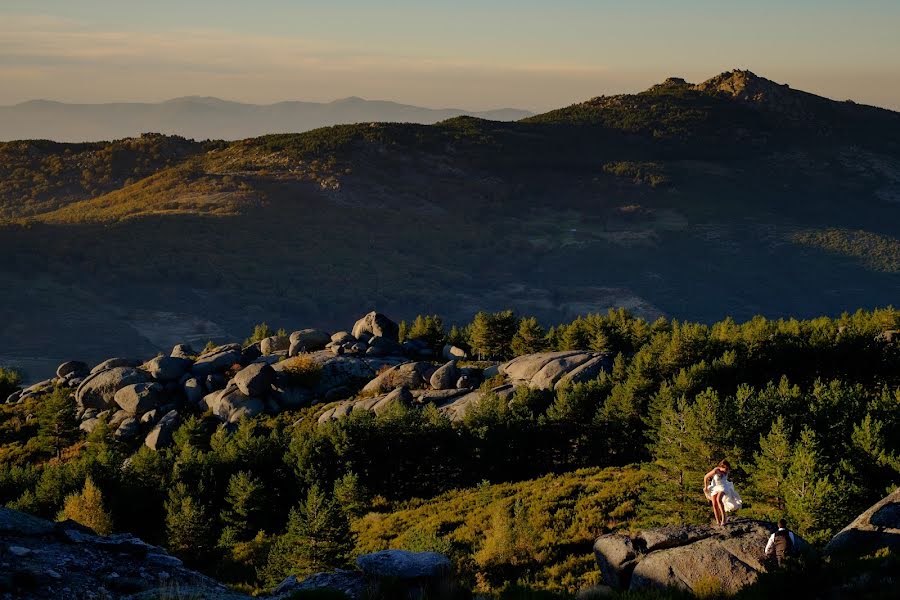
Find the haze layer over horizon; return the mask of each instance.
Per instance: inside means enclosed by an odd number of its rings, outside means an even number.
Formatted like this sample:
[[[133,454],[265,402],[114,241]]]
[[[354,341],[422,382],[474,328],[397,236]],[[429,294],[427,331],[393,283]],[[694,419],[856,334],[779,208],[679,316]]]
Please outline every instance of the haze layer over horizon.
[[[640,91],[672,75],[696,82],[733,68],[748,68],[758,74],[824,96],[900,110],[900,4],[884,0],[850,2],[799,0],[788,6],[769,0],[746,6],[697,0],[680,3],[642,0],[626,3],[582,0],[532,1],[392,2],[389,7],[348,0],[320,3],[280,0],[260,0],[254,3],[160,0],[153,2],[83,0],[78,3],[50,0],[39,3],[8,0],[0,11],[0,106],[38,98],[77,103],[152,102],[193,95],[264,104],[288,100],[325,101],[354,96],[426,106],[482,110],[509,106],[538,112],[604,94]]]

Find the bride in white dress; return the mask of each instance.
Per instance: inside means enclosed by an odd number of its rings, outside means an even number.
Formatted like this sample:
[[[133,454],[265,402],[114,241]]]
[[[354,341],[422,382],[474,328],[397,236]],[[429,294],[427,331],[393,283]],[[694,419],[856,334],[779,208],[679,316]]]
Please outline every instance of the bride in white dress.
[[[741,508],[742,500],[728,477],[731,467],[727,460],[723,460],[714,468],[704,476],[704,491],[707,499],[711,501],[717,524],[721,526],[725,524],[727,512],[732,512]]]

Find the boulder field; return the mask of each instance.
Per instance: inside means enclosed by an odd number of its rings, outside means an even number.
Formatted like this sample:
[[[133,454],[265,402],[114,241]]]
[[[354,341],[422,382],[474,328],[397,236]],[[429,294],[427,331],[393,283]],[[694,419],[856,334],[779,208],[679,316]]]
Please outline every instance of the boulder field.
[[[120,357],[108,359],[93,367],[75,360],[60,364],[55,377],[9,395],[8,403],[20,402],[61,386],[75,396],[81,429],[89,434],[104,420],[119,440],[141,440],[154,450],[171,444],[173,434],[187,413],[208,412],[230,425],[246,417],[323,404],[319,422],[323,424],[363,409],[377,414],[398,403],[411,407],[434,406],[452,420],[461,420],[470,406],[486,391],[508,400],[519,385],[551,391],[567,384],[590,380],[612,366],[609,355],[584,351],[550,352],[521,356],[502,364],[486,362],[466,363],[467,353],[451,344],[437,349],[420,340],[399,341],[399,325],[381,313],[369,312],[347,331],[331,332],[309,328],[269,337],[248,345],[229,343],[197,351],[185,344],[177,344],[168,355],[158,355],[145,361]],[[494,384],[487,390],[479,389],[488,378]]]

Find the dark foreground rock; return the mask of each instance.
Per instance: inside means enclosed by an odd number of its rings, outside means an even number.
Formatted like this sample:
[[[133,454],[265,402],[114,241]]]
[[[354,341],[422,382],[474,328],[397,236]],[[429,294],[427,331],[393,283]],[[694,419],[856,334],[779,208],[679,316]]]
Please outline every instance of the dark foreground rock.
[[[744,519],[740,519],[721,527],[695,525],[650,529],[631,536],[611,534],[601,536],[595,541],[594,551],[605,584],[620,590],[638,590],[675,587],[694,592],[697,586],[719,585],[724,592],[731,594],[755,582],[759,574],[766,572],[769,566],[763,553],[769,536],[776,528],[774,524]],[[807,544],[798,538],[801,548]]]
[[[231,592],[217,581],[184,567],[179,559],[168,554],[164,549],[150,545],[130,535],[97,536],[73,522],[53,523],[13,510],[0,507],[0,598],[47,600],[127,599],[174,598],[241,600],[249,597]]]
[[[328,590],[339,590],[353,600],[361,600],[372,597],[399,600],[426,598],[437,600],[453,597],[454,585],[451,576],[451,562],[447,556],[434,552],[412,552],[401,550],[385,550],[359,556],[356,561],[359,571],[340,570],[324,573],[318,573],[300,581],[296,576],[287,577],[275,590],[274,598],[286,598],[299,591]]]

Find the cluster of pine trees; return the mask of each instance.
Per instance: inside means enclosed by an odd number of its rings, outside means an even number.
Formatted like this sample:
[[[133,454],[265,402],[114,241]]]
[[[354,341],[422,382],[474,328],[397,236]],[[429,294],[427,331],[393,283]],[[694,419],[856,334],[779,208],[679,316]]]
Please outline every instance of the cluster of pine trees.
[[[490,482],[520,481],[586,467],[641,464],[646,476],[637,514],[642,524],[709,520],[702,493],[702,474],[723,457],[736,466],[734,478],[752,516],[786,517],[809,539],[820,542],[900,481],[900,345],[884,332],[900,329],[900,313],[889,308],[831,319],[724,321],[711,325],[662,320],[650,323],[620,311],[586,317],[544,330],[536,320],[505,313],[480,313],[471,324],[446,330],[439,316],[423,316],[402,327],[405,338],[457,344],[485,357],[502,358],[538,350],[589,348],[614,355],[613,368],[596,379],[553,392],[523,388],[504,401],[490,393],[490,380],[462,423],[452,423],[436,409],[395,407],[377,416],[363,410],[324,425],[316,424],[321,407],[249,419],[229,429],[208,415],[187,416],[172,447],[159,452],[122,445],[102,423],[85,439],[75,428],[72,399],[61,391],[0,409],[0,503],[48,517],[72,518],[100,530],[124,530],[164,545],[192,565],[232,583],[265,589],[289,574],[301,575],[346,564],[354,550],[353,526],[366,514],[402,502]],[[498,550],[486,542],[470,559],[480,565],[519,560],[515,551]],[[518,531],[514,512],[498,516],[493,529]]]

